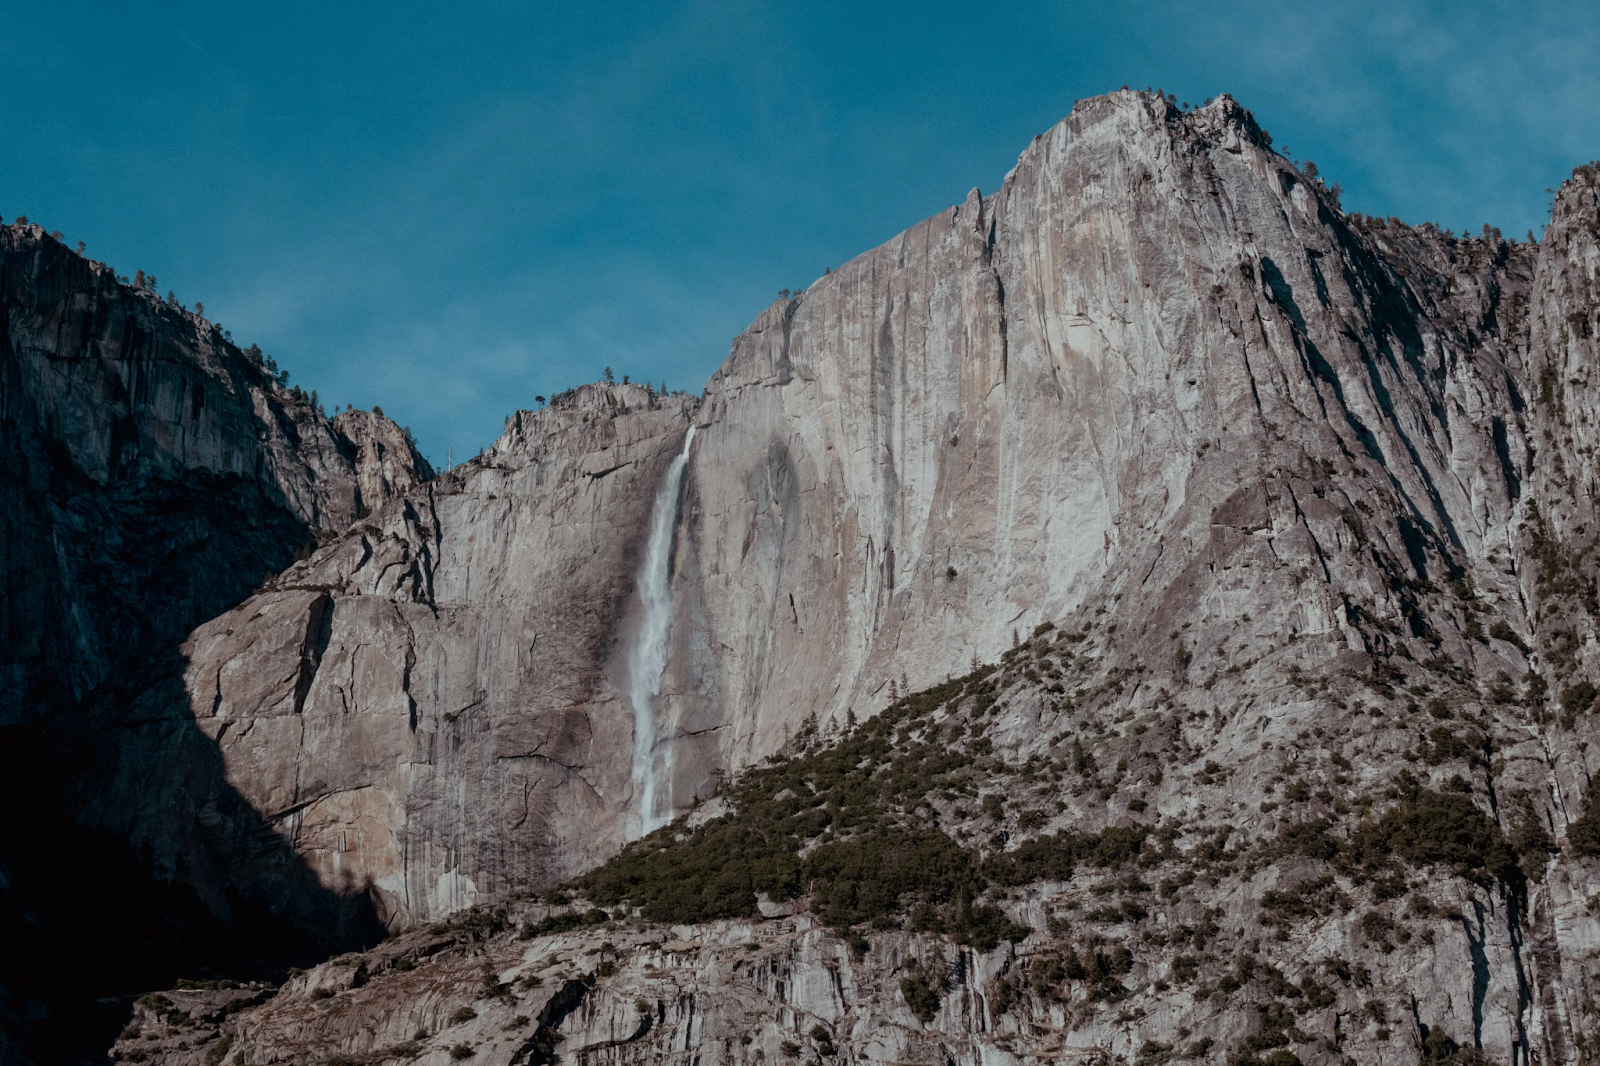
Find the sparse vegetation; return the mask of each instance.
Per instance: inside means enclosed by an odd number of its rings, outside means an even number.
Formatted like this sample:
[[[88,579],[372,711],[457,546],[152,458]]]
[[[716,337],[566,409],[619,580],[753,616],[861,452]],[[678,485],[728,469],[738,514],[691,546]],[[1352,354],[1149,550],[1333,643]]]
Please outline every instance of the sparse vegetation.
[[[219,1066],[232,1048],[233,1039],[231,1034],[225,1034],[207,1050],[204,1057],[205,1066]]]
[[[982,736],[969,741],[966,749],[932,743],[936,712],[968,705],[975,720],[993,705],[997,685],[993,668],[980,668],[967,676],[904,698],[827,749],[798,754],[748,772],[727,794],[734,811],[686,833],[674,827],[659,831],[576,883],[592,899],[605,906],[638,906],[649,921],[688,922],[752,916],[758,895],[787,901],[809,893],[814,911],[834,928],[902,926],[909,918],[913,928],[950,933],[958,941],[987,949],[1002,939],[1019,939],[1027,932],[981,898],[990,885],[1015,886],[1039,879],[1067,879],[1078,862],[1110,868],[1138,857],[1148,831],[1141,827],[1115,827],[1096,834],[1062,833],[1038,837],[987,858],[916,817],[914,811],[938,792],[965,787],[973,772],[987,768]],[[995,820],[1004,816],[1004,803],[992,793],[984,812]]]
[[[524,923],[521,930],[521,935],[523,939],[569,931],[584,927],[600,925],[610,920],[610,914],[599,908],[590,908],[581,912],[570,912],[548,915],[536,923]]]
[[[1591,793],[1586,802],[1582,814],[1569,824],[1567,831],[1567,845],[1575,854],[1591,857],[1600,856],[1600,804],[1596,803],[1595,795]]]
[[[944,984],[942,977],[936,977],[930,981],[929,976],[918,968],[900,980],[900,991],[907,1005],[923,1024],[930,1024],[938,1013]]]

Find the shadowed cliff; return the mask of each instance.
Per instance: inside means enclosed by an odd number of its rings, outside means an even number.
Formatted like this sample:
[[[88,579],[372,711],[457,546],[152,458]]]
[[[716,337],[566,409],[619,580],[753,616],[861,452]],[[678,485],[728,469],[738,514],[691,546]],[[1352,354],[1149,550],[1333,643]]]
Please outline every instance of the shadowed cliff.
[[[0,794],[9,818],[0,840],[0,934],[8,942],[0,982],[0,1027],[41,1049],[80,1046],[88,999],[128,992],[200,967],[281,965],[337,943],[362,941],[360,915],[301,871],[299,860],[223,782],[220,759],[187,712],[161,728],[180,761],[144,760],[131,737],[132,698],[182,668],[176,646],[195,625],[232,607],[317,541],[432,474],[400,428],[381,416],[355,411],[329,422],[305,393],[287,387],[256,348],[244,353],[215,325],[73,252],[35,225],[0,226],[0,675]],[[136,766],[119,800],[130,809],[149,808],[151,796],[181,778],[184,798],[166,806],[167,818],[209,823],[216,839],[196,842],[181,868],[161,868],[128,836],[79,823],[82,797],[112,772],[106,760]],[[208,896],[195,858],[211,853],[278,869],[282,899],[228,901],[217,877]]]

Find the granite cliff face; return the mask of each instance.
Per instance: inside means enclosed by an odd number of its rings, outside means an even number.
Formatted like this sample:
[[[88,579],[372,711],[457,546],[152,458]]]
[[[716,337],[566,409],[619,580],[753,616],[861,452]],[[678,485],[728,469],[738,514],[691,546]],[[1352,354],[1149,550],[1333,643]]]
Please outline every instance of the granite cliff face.
[[[1587,167],[1562,186],[1543,242],[1530,246],[1343,214],[1333,193],[1273,151],[1249,115],[1228,97],[1189,112],[1154,94],[1123,92],[1087,101],[1025,151],[997,194],[969,198],[762,313],[696,403],[631,386],[590,386],[515,418],[489,453],[377,509],[235,609],[192,631],[174,668],[130,680],[94,703],[91,720],[129,722],[122,745],[72,807],[221,910],[238,898],[268,906],[297,862],[325,889],[368,899],[400,940],[323,966],[255,1005],[148,1006],[117,1051],[179,1060],[227,1045],[238,1061],[445,1060],[463,1046],[485,1061],[746,1062],[789,1055],[871,1062],[1443,1061],[1578,1062],[1592,1054],[1600,812],[1586,820],[1597,676],[1593,372],[1600,305],[1600,183]],[[581,884],[589,899],[554,911],[525,897],[606,861],[643,822],[641,764],[660,772],[671,811],[725,793]],[[941,867],[864,903],[826,863],[861,851],[855,877],[871,884],[910,841],[946,840]],[[671,611],[659,693],[642,711],[633,676],[652,610]],[[654,518],[672,529],[666,597],[643,593]],[[222,805],[177,772],[141,787],[142,768],[205,760]],[[262,864],[247,842],[274,839],[295,859]]]
[[[0,622],[5,678],[0,725],[34,720],[82,697],[124,657],[165,646],[200,622],[233,606],[268,574],[281,570],[315,531],[340,531],[357,515],[432,474],[389,420],[362,412],[329,421],[226,340],[217,326],[144,290],[119,283],[113,271],[70,251],[36,225],[0,226],[0,352],[5,387],[0,396],[0,441],[7,471],[0,484],[6,583]]]
[[[153,898],[149,867],[125,851],[126,842],[94,835],[66,810],[95,757],[118,749],[123,719],[91,713],[97,687],[164,662],[194,625],[231,608],[315,541],[432,475],[426,463],[387,418],[352,412],[330,422],[303,396],[225,338],[218,327],[68,249],[37,226],[20,224],[0,227],[0,545],[5,587],[0,600],[0,793],[10,824],[0,843],[0,934],[8,944],[0,971],[0,1033],[51,1024],[46,1003],[63,990],[69,999],[116,987],[127,967],[159,974],[164,951],[182,938],[157,916],[185,912],[188,901]],[[106,906],[97,886],[113,880],[132,917],[114,926],[85,916]],[[137,803],[161,777],[159,764],[144,764],[122,799]],[[81,988],[85,965],[98,975]]]
[[[1277,506],[1291,506],[1283,543],[1252,536],[1227,551],[1277,551],[1294,574],[1314,570],[1339,509],[1315,496],[1299,512],[1266,487],[1277,470],[1336,456],[1363,490],[1378,470],[1390,489],[1378,503],[1407,530],[1408,560],[1436,541],[1452,574],[1510,540],[1513,480],[1531,476],[1516,380],[1527,375],[1518,343],[1534,250],[1345,220],[1327,192],[1265,147],[1248,115],[1228,98],[1189,114],[1141,93],[1087,101],[1026,151],[999,193],[951,208],[770,309],[738,340],[697,411],[675,547],[670,652],[656,703],[677,811],[714,791],[716,778],[775,752],[810,718],[834,725],[878,711],[894,686],[922,687],[996,655],[1021,633],[1114,589],[1147,605],[1211,557],[1216,514],[1256,532]],[[345,833],[340,870],[383,886],[395,924],[432,918],[473,900],[561,880],[614,851],[636,802],[632,781],[597,778],[630,743],[624,655],[641,610],[633,585],[654,491],[687,426],[680,404],[640,414],[655,401],[636,388],[633,400],[587,391],[579,406],[522,414],[489,455],[381,517],[393,561],[359,530],[286,575],[266,610],[255,600],[199,631],[175,716],[254,721],[257,695],[230,700],[229,684],[273,687],[271,703],[331,724],[287,745],[245,727],[224,740],[235,784],[263,812],[383,794],[382,834]],[[1389,580],[1366,560],[1286,596],[1272,567],[1232,595],[1280,630],[1331,633],[1360,648],[1347,608]],[[345,758],[340,747],[372,727],[419,735],[447,715],[451,759],[481,760],[458,816],[406,813],[411,787],[377,783],[393,774],[432,776],[445,753],[391,747],[377,760]],[[547,715],[581,718],[591,754],[523,765],[503,753],[540,751],[519,733]],[[360,648],[390,665],[352,680],[360,695],[305,679],[327,647]],[[417,603],[446,620],[446,586],[475,606],[461,646],[398,620]],[[538,788],[584,792],[579,822],[539,809]],[[341,764],[298,788],[282,783],[309,760]],[[354,708],[391,708],[353,729],[333,726]],[[572,479],[597,495],[568,501],[545,487]],[[599,587],[556,580],[582,566],[607,575]],[[1510,590],[1506,576],[1490,568],[1479,587]],[[581,416],[595,440],[556,427]],[[536,640],[567,640],[548,661]],[[406,834],[428,835],[427,860]],[[528,476],[560,458],[562,474]]]
[[[148,789],[139,804],[128,803],[148,765],[184,763],[175,748],[197,724],[223,758],[229,782],[331,887],[371,896],[383,920],[394,929],[581,871],[621,846],[630,784],[632,713],[605,677],[624,621],[636,544],[664,464],[687,430],[691,401],[653,396],[644,386],[589,386],[545,411],[519,413],[497,446],[357,524],[235,609],[196,630],[182,648],[185,668],[133,699],[141,754],[121,757],[83,797],[82,818],[137,842],[170,870],[195,866],[206,801],[174,776],[170,793]],[[219,907],[230,892],[267,902],[280,898],[277,875],[225,848],[202,851],[219,871],[209,898]],[[174,809],[194,810],[193,820],[171,817]]]

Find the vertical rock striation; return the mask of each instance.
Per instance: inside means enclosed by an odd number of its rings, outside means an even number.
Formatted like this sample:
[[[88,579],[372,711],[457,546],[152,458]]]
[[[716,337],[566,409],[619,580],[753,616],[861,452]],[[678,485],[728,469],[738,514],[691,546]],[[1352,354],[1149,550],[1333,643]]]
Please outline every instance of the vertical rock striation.
[[[1330,461],[1372,485],[1420,570],[1451,575],[1511,545],[1513,510],[1533,454],[1519,411],[1529,349],[1527,305],[1547,257],[1533,248],[1345,219],[1329,191],[1271,151],[1250,116],[1228,97],[1188,113],[1151,94],[1120,93],[1087,101],[1025,151],[998,193],[950,208],[769,309],[742,335],[699,406],[673,566],[674,617],[658,706],[676,810],[711,792],[717,775],[770,755],[807,724],[873,715],[897,688],[937,682],[1109,589],[1176,616],[1199,609],[1181,590],[1222,551],[1272,551],[1302,582],[1289,597],[1272,567],[1228,595],[1279,625],[1366,648],[1349,615],[1386,578],[1364,562],[1330,560],[1339,508],[1316,496],[1290,504],[1267,486],[1276,469]],[[392,924],[405,924],[582,870],[619,844],[634,789],[622,774],[633,740],[620,645],[640,619],[634,576],[659,480],[682,441],[689,410],[636,386],[594,387],[538,413],[522,412],[489,454],[359,525],[263,594],[194,633],[181,707],[219,737],[232,782],[330,876],[380,886]],[[1490,566],[1477,587],[1515,597],[1514,582]],[[1254,535],[1280,521],[1300,531],[1282,541]]]
[[[1475,556],[1509,539],[1507,483],[1526,462],[1513,379],[1523,372],[1513,308],[1500,307],[1503,288],[1524,299],[1533,250],[1352,224],[1325,189],[1270,150],[1249,115],[1227,97],[1187,114],[1151,94],[1121,93],[1088,101],[1026,150],[995,196],[978,194],[846,265],[758,318],[709,385],[702,440],[690,473],[686,571],[699,600],[686,601],[676,679],[685,734],[713,722],[729,727],[703,754],[701,789],[715,765],[742,765],[777,749],[805,712],[832,721],[876,712],[900,678],[919,688],[996,654],[1039,622],[1060,617],[1137,564],[1143,580],[1187,563],[1230,493],[1293,461],[1348,453],[1379,464],[1415,530]],[[1318,593],[1300,627],[1330,627],[1339,594]],[[1456,329],[1469,313],[1488,315],[1489,328]],[[1154,596],[1160,586],[1144,580],[1126,596]]]

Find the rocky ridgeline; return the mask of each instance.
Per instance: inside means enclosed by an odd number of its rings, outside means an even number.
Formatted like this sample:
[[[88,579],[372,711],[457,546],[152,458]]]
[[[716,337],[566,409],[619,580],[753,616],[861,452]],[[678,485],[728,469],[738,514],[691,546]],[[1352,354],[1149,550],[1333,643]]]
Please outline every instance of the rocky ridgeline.
[[[125,658],[164,649],[196,624],[233,606],[268,574],[282,570],[313,532],[343,529],[355,515],[432,476],[427,464],[389,420],[365,413],[329,423],[297,389],[291,390],[225,338],[219,326],[144,289],[120,282],[113,270],[70,250],[38,225],[0,225],[0,347],[7,385],[0,425],[8,470],[0,486],[7,553],[5,611],[0,621],[6,683],[0,702],[0,725],[36,721],[79,699]]]
[[[631,530],[643,527],[665,452],[686,427],[691,400],[657,397],[642,385],[586,386],[567,402],[515,416],[500,444],[366,519],[280,575],[234,611],[196,629],[183,646],[179,668],[135,695],[120,691],[96,707],[109,718],[131,713],[145,724],[126,732],[119,756],[83,795],[80,817],[132,841],[166,868],[209,866],[208,905],[221,913],[229,893],[284,909],[284,868],[255,861],[251,848],[216,846],[217,825],[203,823],[211,795],[176,773],[151,783],[143,767],[187,763],[219,751],[227,776],[211,789],[237,794],[246,806],[224,820],[229,829],[249,822],[248,809],[326,886],[370,899],[378,919],[392,929],[576,873],[621,847],[623,828],[607,801],[629,790],[632,716],[603,680],[632,566]],[[196,822],[170,816],[185,805],[197,806]]]

